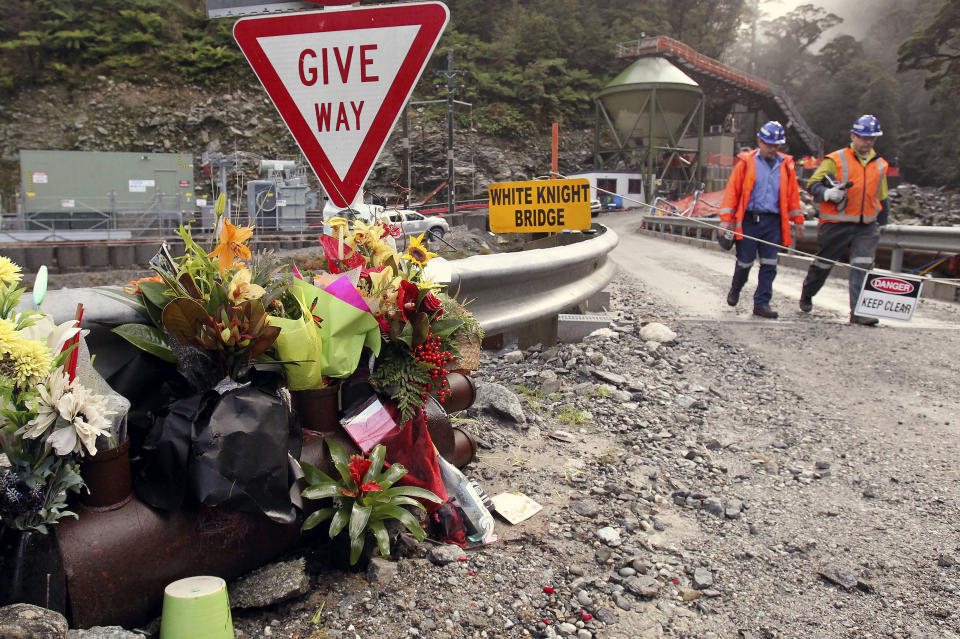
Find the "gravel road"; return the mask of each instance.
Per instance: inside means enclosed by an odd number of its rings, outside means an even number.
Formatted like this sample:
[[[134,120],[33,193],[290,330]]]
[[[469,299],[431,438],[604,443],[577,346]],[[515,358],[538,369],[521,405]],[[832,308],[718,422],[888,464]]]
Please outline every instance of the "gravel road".
[[[832,278],[810,317],[795,311],[801,273],[781,268],[774,304],[783,314],[779,322],[752,318],[747,294],[736,311],[723,303],[734,258],[636,234],[635,215],[609,219],[622,238],[614,257],[621,269],[611,285],[611,325],[580,343],[483,353],[477,379],[484,400],[455,418],[483,440],[479,458],[465,470],[491,495],[518,490],[540,503],[544,510],[516,526],[497,521],[498,543],[466,550],[428,543],[407,549],[398,561],[378,565],[373,580],[329,567],[322,548],[306,552],[309,593],[265,609],[233,611],[237,636],[347,639],[381,637],[503,637],[795,639],[890,637],[924,639],[960,637],[960,485],[956,463],[960,456],[960,326],[955,305],[924,301],[913,323],[866,328],[846,324],[845,283]],[[660,323],[676,335],[656,335]]]

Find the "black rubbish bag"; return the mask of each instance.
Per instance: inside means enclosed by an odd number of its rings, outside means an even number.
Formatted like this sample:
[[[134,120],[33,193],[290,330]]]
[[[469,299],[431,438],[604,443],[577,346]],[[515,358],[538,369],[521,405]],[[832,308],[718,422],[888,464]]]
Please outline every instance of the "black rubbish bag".
[[[175,401],[166,417],[157,420],[144,443],[142,455],[146,463],[136,481],[137,495],[145,502],[157,508],[176,510],[191,502],[265,515],[272,520],[286,525],[296,519],[296,508],[302,506],[295,483],[300,476],[298,463],[302,442],[299,426],[281,384],[283,377],[273,372],[252,369],[241,382],[226,378],[213,389]]]

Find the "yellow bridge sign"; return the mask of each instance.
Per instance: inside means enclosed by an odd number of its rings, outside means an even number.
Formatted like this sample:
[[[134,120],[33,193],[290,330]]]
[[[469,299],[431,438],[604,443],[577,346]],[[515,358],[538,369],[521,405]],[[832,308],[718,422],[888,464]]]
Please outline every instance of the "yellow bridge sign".
[[[500,183],[492,184],[489,189],[489,217],[491,231],[498,233],[535,232],[553,232],[565,230],[588,230],[591,224],[590,201],[590,185],[587,179],[566,179]]]

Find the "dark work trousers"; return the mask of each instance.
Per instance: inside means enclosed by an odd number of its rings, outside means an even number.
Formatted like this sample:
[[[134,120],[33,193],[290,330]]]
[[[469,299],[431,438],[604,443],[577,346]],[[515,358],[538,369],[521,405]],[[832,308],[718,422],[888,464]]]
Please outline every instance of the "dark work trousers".
[[[860,223],[836,222],[838,223],[820,223],[818,230],[818,257],[827,260],[839,260],[848,248],[850,252],[850,264],[861,269],[868,269],[872,268],[879,239],[879,226],[875,223],[866,224]],[[809,268],[803,284],[801,296],[810,299],[822,288],[834,264],[816,258]],[[851,312],[855,309],[866,272],[856,269],[850,269],[849,294]]]
[[[739,292],[747,281],[751,267],[759,254],[760,264],[758,278],[758,285],[754,295],[754,307],[769,306],[772,296],[772,284],[776,276],[778,247],[758,242],[753,237],[780,245],[782,240],[781,218],[779,214],[754,214],[746,211],[742,225],[744,237],[736,241],[736,253],[737,261],[732,281],[732,289]]]

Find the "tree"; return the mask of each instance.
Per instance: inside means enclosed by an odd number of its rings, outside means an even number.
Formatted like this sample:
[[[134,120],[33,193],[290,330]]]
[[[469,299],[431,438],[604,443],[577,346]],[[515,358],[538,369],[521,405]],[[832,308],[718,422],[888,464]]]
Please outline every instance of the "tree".
[[[960,80],[960,0],[946,0],[936,15],[922,28],[901,44],[898,50],[898,70],[904,71],[914,69],[926,71],[928,75],[925,82],[926,88],[933,88],[948,80]]]
[[[819,7],[809,4],[803,4],[778,19],[763,22],[763,32],[766,39],[766,44],[759,57],[759,74],[786,86],[799,81],[801,75],[806,71],[805,65],[809,63],[808,49],[819,39],[823,32],[841,23],[842,18]]]
[[[842,69],[853,63],[863,60],[864,56],[863,44],[850,35],[842,35],[830,41],[821,48],[814,61],[831,76],[835,75]]]

